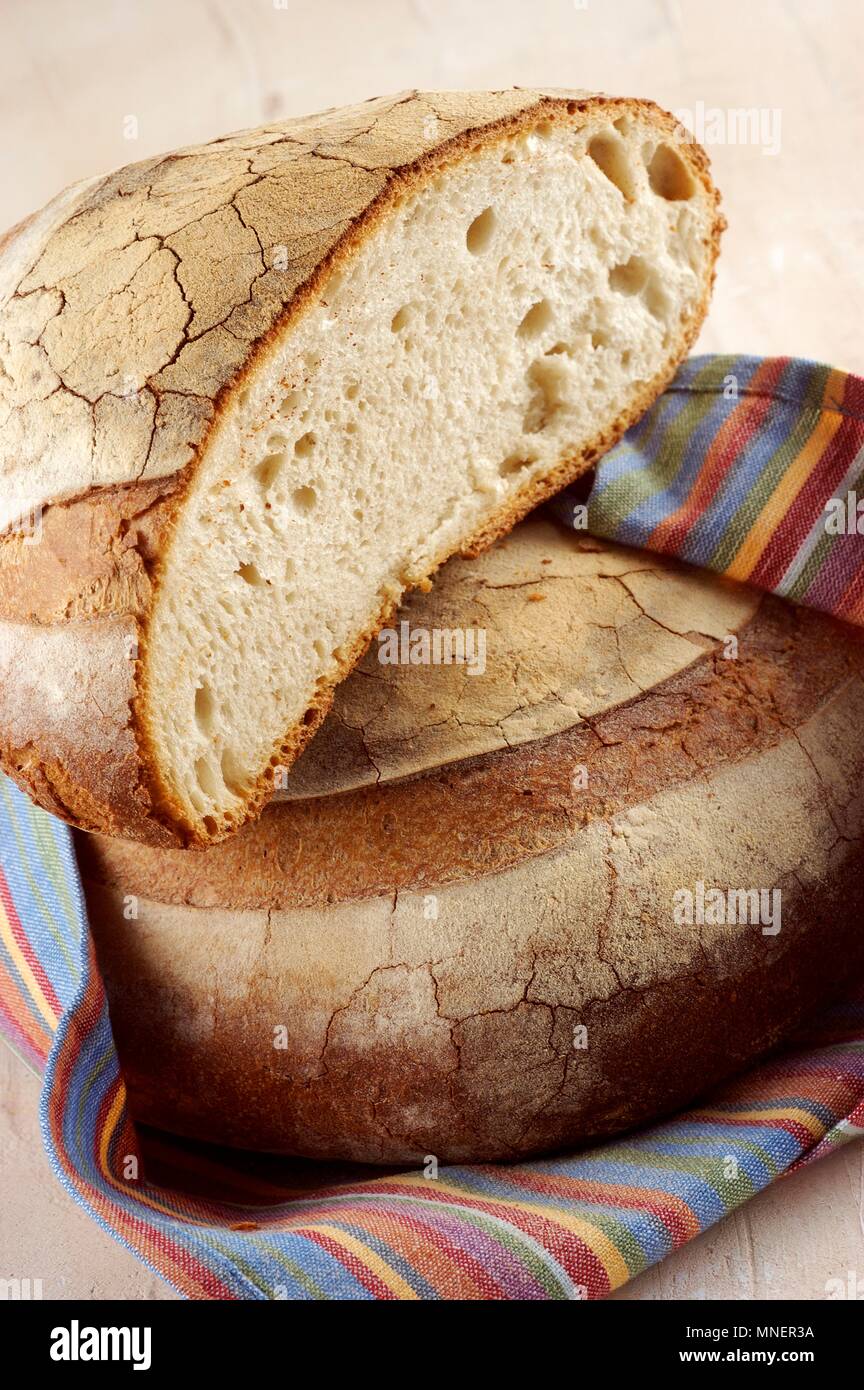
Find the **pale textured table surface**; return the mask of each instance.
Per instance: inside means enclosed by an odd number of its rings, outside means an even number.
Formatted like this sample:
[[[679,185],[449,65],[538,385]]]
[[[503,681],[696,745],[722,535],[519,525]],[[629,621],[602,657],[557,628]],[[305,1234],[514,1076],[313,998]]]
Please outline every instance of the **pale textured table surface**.
[[[700,349],[805,355],[864,374],[863,217],[858,190],[864,120],[864,92],[860,78],[864,9],[857,0],[728,0],[721,6],[697,0],[385,0],[79,0],[0,0],[0,227],[12,224],[72,181],[164,150],[255,124],[410,87],[580,86],[652,98],[677,112],[703,113],[708,134],[730,131],[729,112],[753,108],[764,122],[756,142],[709,144],[729,223],[710,320],[699,342]],[[621,1298],[825,1298],[826,1281],[864,1273],[864,1145],[856,1144],[764,1193],[714,1229],[626,1287]],[[42,1153],[36,1117],[38,1082],[4,1048],[0,1051],[0,1276],[41,1278],[46,1298],[162,1298],[174,1295],[75,1207],[52,1176]]]

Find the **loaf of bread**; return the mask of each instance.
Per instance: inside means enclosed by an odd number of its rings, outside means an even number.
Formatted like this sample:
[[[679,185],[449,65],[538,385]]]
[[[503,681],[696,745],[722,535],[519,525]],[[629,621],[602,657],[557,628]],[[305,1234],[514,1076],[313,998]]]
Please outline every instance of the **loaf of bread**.
[[[430,594],[411,596],[404,616],[413,629],[473,628],[486,634],[486,672],[474,680],[464,666],[387,666],[370,653],[340,689],[331,716],[296,768],[303,790],[221,845],[193,854],[82,834],[77,838],[97,950],[134,1115],[177,1132],[262,1149],[384,1163],[517,1158],[621,1130],[677,1108],[769,1048],[863,965],[864,649],[854,632],[829,619],[650,555],[575,536],[533,517],[477,560],[452,560]]]
[[[653,103],[577,93],[409,93],[262,128],[140,163],[71,190],[3,239],[0,264],[0,764],[47,809],[79,826],[165,847],[220,841],[260,809],[322,719],[337,685],[407,588],[422,584],[449,554],[475,554],[545,497],[584,471],[658,395],[693,340],[707,307],[722,220],[702,149]]]

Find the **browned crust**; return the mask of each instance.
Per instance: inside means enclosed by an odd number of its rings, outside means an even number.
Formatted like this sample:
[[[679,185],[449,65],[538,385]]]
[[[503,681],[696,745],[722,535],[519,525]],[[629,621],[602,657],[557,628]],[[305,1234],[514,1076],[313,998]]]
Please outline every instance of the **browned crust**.
[[[246,1149],[331,1160],[423,1168],[430,1155],[450,1163],[518,1161],[534,1155],[579,1147],[675,1113],[701,1096],[721,1104],[725,1093],[708,1091],[774,1048],[855,978],[864,964],[864,878],[861,845],[846,846],[837,866],[849,885],[841,888],[836,876],[813,887],[792,883],[783,889],[787,927],[776,940],[754,935],[726,951],[722,965],[699,961],[649,985],[627,986],[591,999],[574,992],[572,1005],[547,1006],[529,997],[507,1010],[494,1010],[452,1024],[454,1066],[443,1068],[423,1056],[423,1039],[370,1050],[333,1037],[319,1073],[268,1050],[259,1038],[287,1020],[268,982],[247,981],[239,997],[222,1002],[217,1035],[196,1036],[187,1025],[203,1006],[195,993],[169,999],[158,969],[137,954],[134,923],[120,922],[118,909],[95,884],[86,890],[132,1115],[137,1121],[192,1138]],[[574,1028],[586,1028],[595,1052],[581,1058],[571,1050]]]
[[[159,753],[147,715],[147,642],[163,568],[169,557],[171,531],[193,473],[224,410],[263,356],[313,301],[329,274],[362,243],[395,205],[437,171],[468,156],[476,150],[545,119],[578,122],[597,108],[647,115],[673,139],[715,209],[709,248],[710,271],[700,304],[682,333],[676,354],[625,410],[580,453],[525,489],[460,548],[465,555],[477,555],[539,503],[585,471],[618,440],[664,388],[694,340],[707,311],[724,222],[704,150],[694,142],[678,143],[681,131],[674,118],[650,101],[575,94],[545,95],[511,115],[464,128],[411,163],[390,171],[382,189],[350,224],[291,297],[270,329],[249,348],[241,373],[213,396],[213,409],[191,466],[173,476],[172,505],[159,510],[159,544],[149,549],[144,567],[133,578],[115,560],[127,526],[122,499],[111,521],[95,527],[107,552],[84,558],[79,547],[74,564],[83,566],[80,578],[57,576],[63,558],[33,560],[35,581],[48,577],[44,601],[23,596],[17,580],[0,593],[0,618],[32,609],[32,620],[41,621],[60,596],[73,614],[90,600],[99,612],[100,586],[105,586],[109,603],[119,602],[126,584],[130,588],[127,615],[137,627],[138,657],[127,723],[138,750],[138,766],[112,781],[111,811],[103,820],[105,760],[91,758],[78,792],[36,717],[26,757],[20,755],[20,738],[14,746],[0,738],[0,763],[38,802],[78,824],[162,846],[171,841],[192,848],[217,842],[257,815],[272,793],[272,766],[290,766],[316,731],[331,705],[335,687],[354,666],[394,607],[389,601],[347,652],[335,677],[321,683],[302,720],[281,740],[254,788],[241,816],[228,826],[192,824],[161,775]],[[107,489],[93,488],[82,497],[47,508],[45,516],[54,537],[78,518],[75,507],[106,504],[110,516],[117,501],[129,496],[137,507],[138,483]],[[449,556],[443,551],[413,585],[424,583]],[[59,781],[67,783],[63,798],[58,793]],[[0,698],[0,728],[5,722]]]
[[[9,536],[0,548],[0,620],[41,626],[109,615],[143,616],[152,598],[151,572],[157,556],[164,545],[182,497],[186,475],[182,473],[165,478],[102,489],[70,502],[46,509],[41,519],[42,541],[30,546],[23,535]]]
[[[0,765],[26,793],[52,814],[84,829],[137,837],[153,845],[177,844],[176,832],[160,822],[141,772],[140,757],[130,729],[130,709],[140,657],[138,624],[152,598],[152,565],[175,519],[183,495],[184,473],[104,490],[46,509],[41,520],[43,535],[40,543],[29,547],[22,537],[8,538],[0,548],[0,625],[7,635],[0,651]],[[65,718],[56,718],[49,738],[38,723],[43,711],[37,697],[38,676],[31,685],[22,680],[22,664],[30,677],[40,666],[45,668],[44,685],[62,686]],[[92,708],[87,722],[77,726],[74,702],[82,690],[90,696]]]

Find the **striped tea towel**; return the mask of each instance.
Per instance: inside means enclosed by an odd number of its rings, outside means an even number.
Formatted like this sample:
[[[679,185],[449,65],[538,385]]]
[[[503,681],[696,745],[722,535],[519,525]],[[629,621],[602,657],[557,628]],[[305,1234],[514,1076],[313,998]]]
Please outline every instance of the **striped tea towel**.
[[[601,461],[585,509],[574,516],[593,534],[624,544],[665,553],[859,624],[864,624],[864,490],[859,491],[864,464],[864,379],[816,363],[788,358],[701,356],[688,359],[660,399]],[[552,505],[559,518],[572,525],[579,493],[563,492]]]
[[[101,1225],[186,1296],[202,1299],[574,1299],[602,1297],[700,1232],[779,1176],[864,1133],[864,982],[851,982],[847,997],[800,1033],[793,1047],[716,1091],[705,1102],[665,1123],[575,1155],[508,1165],[445,1166],[437,1176],[313,1164],[215,1149],[132,1128],[101,982],[95,962],[70,832],[0,777],[0,1030],[24,1059],[43,1073],[41,1127],[50,1162],[63,1184]],[[861,623],[864,544],[857,534],[855,490],[864,455],[864,381],[802,361],[712,357],[689,360],[661,399],[602,462],[587,502],[587,523],[598,535],[671,553]],[[579,494],[570,492],[554,504],[569,523],[581,524]]]

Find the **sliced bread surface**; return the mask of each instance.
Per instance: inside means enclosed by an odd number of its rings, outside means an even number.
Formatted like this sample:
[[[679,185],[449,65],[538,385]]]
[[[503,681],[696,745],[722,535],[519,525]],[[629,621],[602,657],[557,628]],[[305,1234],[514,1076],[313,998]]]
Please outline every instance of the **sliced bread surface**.
[[[2,431],[5,535],[0,552],[0,735],[3,765],[46,807],[82,826],[162,844],[200,845],[223,838],[261,808],[320,722],[336,687],[408,587],[420,584],[453,552],[476,553],[552,492],[585,471],[656,397],[693,341],[707,306],[722,221],[702,150],[653,104],[571,93],[407,94],[254,131],[129,169],[87,187],[10,238],[1,271],[7,376],[21,398]],[[21,534],[20,517],[38,515],[39,538]]]

